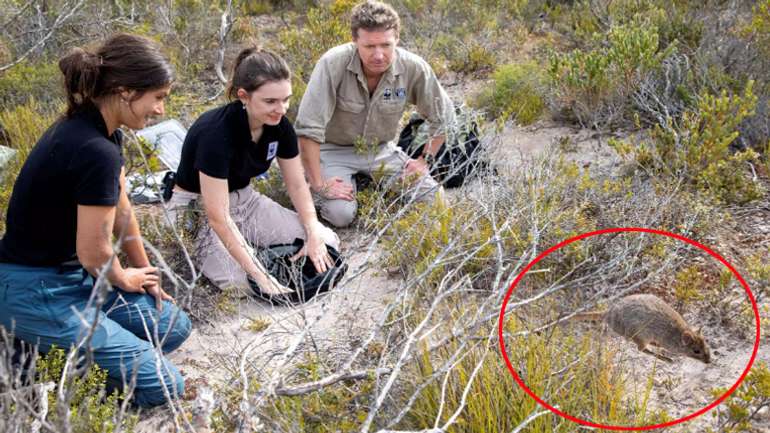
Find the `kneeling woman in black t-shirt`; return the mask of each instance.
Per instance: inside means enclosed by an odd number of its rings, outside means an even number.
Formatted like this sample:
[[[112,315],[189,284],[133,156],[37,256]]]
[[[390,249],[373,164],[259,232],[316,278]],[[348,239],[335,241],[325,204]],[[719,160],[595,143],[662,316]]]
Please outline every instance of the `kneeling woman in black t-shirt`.
[[[68,104],[66,115],[49,128],[31,151],[16,180],[7,212],[7,229],[0,243],[0,324],[20,339],[46,352],[54,346],[67,349],[73,346],[83,352],[91,350],[95,362],[107,371],[111,385],[135,379],[134,402],[141,406],[157,405],[183,393],[183,380],[178,370],[161,354],[176,349],[189,335],[191,327],[189,320],[160,286],[157,269],[151,266],[144,248],[138,225],[127,196],[119,126],[141,129],[150,116],[162,115],[173,77],[170,65],[151,40],[121,33],[110,38],[93,53],[77,48],[60,60],[59,66],[64,75]],[[123,267],[112,247],[113,235],[127,259],[128,267]]]
[[[186,136],[176,177],[176,185],[168,208],[177,210],[199,196],[207,218],[198,234],[196,253],[197,260],[203,274],[219,287],[248,290],[248,277],[252,278],[265,294],[281,294],[289,291],[268,274],[253,252],[252,247],[292,242],[296,238],[307,240],[301,254],[307,255],[320,273],[333,265],[325,244],[339,249],[339,239],[333,231],[318,221],[300,159],[296,135],[292,125],[285,116],[291,95],[290,72],[286,62],[275,54],[255,48],[246,48],[237,56],[227,94],[233,102],[205,113],[193,124]],[[297,212],[285,208],[254,190],[250,183],[252,179],[266,172],[276,157],[290,198]]]

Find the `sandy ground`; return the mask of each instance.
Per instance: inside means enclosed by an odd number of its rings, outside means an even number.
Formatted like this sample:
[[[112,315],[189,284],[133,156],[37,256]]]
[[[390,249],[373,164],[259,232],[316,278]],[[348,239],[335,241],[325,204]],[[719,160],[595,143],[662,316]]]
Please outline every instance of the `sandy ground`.
[[[351,230],[339,231],[349,268],[342,282],[334,291],[321,295],[298,307],[276,307],[255,299],[245,298],[233,301],[235,312],[214,320],[209,324],[196,324],[189,339],[178,349],[167,357],[180,368],[185,379],[188,396],[192,400],[202,385],[213,389],[230,384],[239,378],[239,365],[245,365],[249,374],[267,378],[278,369],[283,369],[306,360],[304,355],[316,350],[324,354],[324,359],[344,360],[382,318],[384,307],[390,300],[399,283],[371,267],[379,257],[368,253],[366,246],[356,245]],[[167,412],[150,411],[137,426],[137,432],[174,431]],[[296,343],[299,337],[304,343],[294,357],[285,360],[282,356],[290,346]],[[249,329],[254,319],[268,326],[260,330]]]
[[[674,362],[668,363],[638,351],[635,344],[613,334],[609,330],[597,337],[598,346],[607,348],[615,352],[617,365],[626,378],[627,398],[638,404],[645,399],[650,378],[652,382],[648,403],[648,415],[663,410],[673,419],[687,417],[716,401],[717,397],[711,394],[711,390],[718,387],[728,389],[736,383],[746,369],[754,349],[752,340],[730,337],[706,331],[704,335],[711,348],[712,361],[709,365],[683,356],[673,356]],[[713,427],[711,409],[705,414],[673,427],[659,431],[682,432],[701,432],[707,427]],[[755,361],[770,359],[770,349],[766,342],[760,345]],[[764,416],[770,427],[770,413],[765,411]],[[601,424],[601,420],[592,420]]]
[[[269,372],[269,361],[286,350],[303,329],[310,327],[310,333],[307,338],[312,340],[315,347],[326,354],[339,352],[341,356],[349,352],[352,344],[371,329],[380,318],[380,314],[396,286],[396,282],[376,273],[370,266],[376,257],[367,258],[367,251],[354,251],[348,259],[349,269],[341,285],[332,292],[320,296],[303,305],[296,307],[279,307],[257,300],[246,298],[235,301],[236,312],[210,326],[203,325],[195,329],[186,343],[169,357],[182,368],[187,379],[194,383],[200,379],[210,382],[222,382],[232,378],[232,371],[225,366],[235,366],[244,353],[249,353],[248,362],[262,372]],[[269,326],[257,332],[249,328],[254,320],[263,321]]]

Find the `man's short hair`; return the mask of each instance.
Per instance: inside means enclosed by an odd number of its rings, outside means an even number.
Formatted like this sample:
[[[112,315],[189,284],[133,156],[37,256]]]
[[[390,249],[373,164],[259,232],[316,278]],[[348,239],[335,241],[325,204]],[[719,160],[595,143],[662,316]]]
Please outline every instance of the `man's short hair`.
[[[364,29],[370,31],[386,31],[390,29],[394,29],[397,37],[400,29],[400,19],[396,11],[389,5],[382,2],[371,0],[365,0],[354,7],[352,11],[351,20],[351,32],[354,39],[358,37],[357,33],[359,29]]]

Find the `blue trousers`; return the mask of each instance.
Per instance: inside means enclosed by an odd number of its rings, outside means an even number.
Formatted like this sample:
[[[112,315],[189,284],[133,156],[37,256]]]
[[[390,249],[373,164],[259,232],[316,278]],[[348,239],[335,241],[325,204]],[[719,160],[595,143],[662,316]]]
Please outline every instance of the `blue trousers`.
[[[186,314],[170,302],[164,301],[162,312],[157,311],[155,298],[148,295],[126,293],[116,289],[109,293],[101,310],[86,305],[94,286],[94,279],[81,267],[32,267],[14,264],[0,263],[0,325],[25,342],[38,346],[41,352],[47,352],[54,345],[65,350],[83,341],[97,318],[98,322],[89,347],[98,366],[106,370],[110,383],[128,383],[136,374],[136,386],[134,392],[134,403],[145,408],[166,403],[166,392],[173,398],[184,394],[184,381],[177,368],[154,348],[157,344],[165,354],[181,346],[190,334],[191,324]]]

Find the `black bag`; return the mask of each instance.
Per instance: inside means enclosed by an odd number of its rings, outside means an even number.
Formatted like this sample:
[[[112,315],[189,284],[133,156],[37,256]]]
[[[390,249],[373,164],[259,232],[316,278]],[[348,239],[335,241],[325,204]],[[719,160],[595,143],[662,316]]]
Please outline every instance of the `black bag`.
[[[278,295],[271,295],[263,293],[255,282],[249,277],[250,287],[256,296],[272,304],[285,305],[296,304],[306,302],[318,294],[326,292],[335,286],[347,271],[347,265],[340,256],[338,251],[327,244],[328,252],[335,266],[320,274],[316,270],[311,260],[304,256],[292,262],[290,258],[298,253],[305,243],[302,239],[297,238],[292,244],[282,244],[272,245],[266,248],[260,248],[257,252],[257,256],[268,272],[281,284],[295,291],[294,292]]]
[[[161,185],[162,193],[162,197],[164,202],[168,202],[171,198],[173,194],[173,189],[175,185],[175,171],[167,171],[164,176],[162,180],[162,187]]]
[[[487,168],[488,164],[480,155],[480,141],[478,137],[478,123],[470,118],[455,135],[454,142],[447,147],[447,143],[443,144],[436,155],[436,159],[431,169],[431,175],[438,181],[447,188],[455,188],[460,186],[475,173]],[[412,158],[416,158],[423,154],[425,143],[418,143],[414,141],[421,126],[426,120],[414,115],[400,133],[397,145]],[[458,116],[464,115],[458,108]]]

